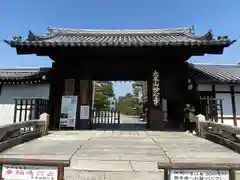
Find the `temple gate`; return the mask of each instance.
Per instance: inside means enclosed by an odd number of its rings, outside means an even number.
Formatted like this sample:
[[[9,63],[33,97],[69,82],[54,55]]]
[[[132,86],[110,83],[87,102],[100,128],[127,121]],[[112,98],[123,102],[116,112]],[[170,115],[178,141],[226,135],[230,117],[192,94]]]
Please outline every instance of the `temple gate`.
[[[76,95],[78,99],[76,118],[76,129],[87,129],[91,128],[90,123],[91,113],[88,119],[80,119],[80,107],[83,105],[91,106],[92,98],[92,80],[140,80],[148,82],[148,119],[146,128],[158,130],[175,129],[179,129],[183,123],[184,117],[184,106],[188,103],[194,103],[196,100],[196,88],[193,76],[189,78],[190,74],[187,61],[191,56],[208,54],[222,54],[224,48],[229,46],[234,42],[225,37],[213,38],[211,29],[203,36],[195,36],[193,27],[189,28],[163,29],[155,30],[84,30],[53,28],[48,28],[48,33],[44,36],[36,36],[30,30],[27,40],[20,37],[15,37],[10,41],[6,41],[10,46],[16,48],[18,54],[35,54],[39,56],[48,56],[54,61],[52,65],[52,70],[49,77],[50,81],[49,112],[51,114],[50,127],[53,129],[57,129],[59,125],[61,103],[61,99],[64,94]],[[163,98],[167,100],[168,112],[167,122],[164,122],[162,103]],[[192,86],[189,90],[189,84]]]

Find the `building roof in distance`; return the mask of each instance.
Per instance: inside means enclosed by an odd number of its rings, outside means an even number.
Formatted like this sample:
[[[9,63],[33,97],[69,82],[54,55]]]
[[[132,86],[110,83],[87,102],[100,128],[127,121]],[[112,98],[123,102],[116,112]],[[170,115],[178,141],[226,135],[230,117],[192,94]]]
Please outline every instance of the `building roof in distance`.
[[[51,68],[10,68],[6,69],[0,69],[0,80],[4,81],[21,80],[32,80],[41,78],[49,72]]]
[[[233,65],[215,64],[195,64],[189,63],[189,67],[196,73],[198,82],[201,83],[214,83],[212,82],[221,83],[235,83],[240,84],[240,64]],[[46,67],[42,68],[18,68],[4,69],[0,69],[0,80],[5,81],[9,81],[16,80],[14,81],[29,80],[40,79],[45,75],[46,75],[50,72],[51,68],[52,67]]]
[[[210,82],[232,83],[240,83],[240,64],[227,64],[192,64],[193,68],[197,71],[199,77],[199,81],[205,82],[209,81]]]

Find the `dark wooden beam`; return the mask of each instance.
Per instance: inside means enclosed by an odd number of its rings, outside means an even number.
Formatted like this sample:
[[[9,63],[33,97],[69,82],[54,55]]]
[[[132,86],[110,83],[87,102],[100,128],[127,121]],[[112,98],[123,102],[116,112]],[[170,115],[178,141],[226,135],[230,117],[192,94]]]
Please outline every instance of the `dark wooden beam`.
[[[235,86],[231,86],[230,89],[232,106],[233,118],[234,126],[237,126],[236,113],[236,108],[235,95],[234,90],[235,92],[234,87]]]
[[[216,96],[216,89],[215,84],[212,84],[212,97],[215,98]]]
[[[52,50],[53,52],[55,48],[46,48],[48,47],[42,48],[26,47],[17,47],[16,50],[17,54],[20,55],[35,54],[38,56],[49,56],[50,53],[51,55]]]
[[[70,54],[80,54],[82,57],[85,53],[85,55],[90,56],[106,56],[104,55],[113,56],[111,55],[116,56],[114,55],[121,56],[129,55],[132,56],[145,56],[150,54],[152,56],[167,55],[172,53],[183,54],[183,53],[188,54],[192,56],[194,55],[201,56],[205,54],[205,53],[212,54],[222,54],[224,49],[224,47],[200,47],[202,46],[192,47],[183,46],[175,47],[30,47],[24,46],[22,47],[16,47],[17,53],[20,54],[35,54],[41,56],[48,56],[52,51],[52,50],[60,52],[58,53],[64,52],[65,54],[70,51]],[[78,52],[81,51],[81,53]]]
[[[77,96],[77,102],[76,117],[75,128],[77,129],[81,129],[80,111],[80,107],[81,103],[80,105],[81,100],[80,91],[80,77],[77,77],[73,80],[75,80],[74,87],[74,95]]]
[[[24,55],[31,54],[35,54],[35,51],[33,49],[27,48],[16,48],[16,51],[18,55]]]
[[[207,54],[223,54],[224,48],[222,47],[209,47],[204,49],[206,55]]]

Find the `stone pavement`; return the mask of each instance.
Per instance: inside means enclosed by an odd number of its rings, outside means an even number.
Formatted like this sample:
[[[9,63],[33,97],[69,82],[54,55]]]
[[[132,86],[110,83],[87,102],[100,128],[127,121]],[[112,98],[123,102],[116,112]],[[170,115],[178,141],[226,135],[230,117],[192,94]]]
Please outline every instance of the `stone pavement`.
[[[76,179],[81,180],[113,180],[122,179],[133,180],[137,179],[160,180],[164,180],[163,171],[157,169],[157,161],[166,162],[222,162],[227,163],[240,162],[240,155],[226,148],[195,136],[191,134],[182,132],[168,132],[146,131],[96,131],[62,131],[54,132],[47,136],[19,145],[0,154],[0,157],[39,159],[62,159],[66,160],[70,159],[71,163],[70,167],[65,169],[65,179],[70,180]]]
[[[128,115],[120,114],[120,124],[146,124],[146,122],[145,121],[141,121],[141,118],[138,116],[132,116]]]

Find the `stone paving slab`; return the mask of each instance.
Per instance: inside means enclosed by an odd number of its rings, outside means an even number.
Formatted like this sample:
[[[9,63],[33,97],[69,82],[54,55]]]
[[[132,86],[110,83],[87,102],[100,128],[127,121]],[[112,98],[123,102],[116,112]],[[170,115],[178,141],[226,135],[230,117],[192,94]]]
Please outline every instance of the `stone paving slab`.
[[[157,164],[155,161],[149,161],[151,162],[145,161],[139,160],[141,161],[130,161],[131,164],[134,171],[145,172],[145,171],[148,172],[157,172],[162,171],[160,172],[164,171],[162,169],[158,169]]]
[[[203,145],[209,144],[211,143],[207,143],[207,139],[206,141],[201,141],[203,140],[200,141],[192,139],[184,139],[183,137],[181,141],[179,141],[180,138],[173,139],[169,138],[168,139],[167,141],[169,144],[178,142],[180,144],[187,144],[195,142],[196,143],[200,145],[200,144]],[[162,144],[166,143],[166,138],[165,140],[163,139],[157,138],[153,138],[154,142],[156,142],[160,144],[164,143]]]
[[[97,143],[95,144],[99,143],[106,142],[106,141],[110,143],[120,144],[124,143],[139,144],[154,144],[156,143],[152,140],[148,138],[149,139],[137,139],[123,138],[119,139],[121,138],[115,139],[107,139],[109,138],[104,139],[92,138],[91,141],[88,142],[91,143],[89,142],[93,143]]]
[[[162,173],[157,168],[157,161],[163,162],[169,162],[169,158],[173,162],[197,162],[210,163],[214,162],[225,163],[234,163],[232,162],[240,163],[240,155],[226,148],[203,139],[195,137],[189,133],[177,132],[142,131],[73,131],[63,131],[59,132],[54,132],[49,135],[20,145],[12,148],[0,154],[0,157],[8,158],[47,159],[71,160],[71,167],[67,170],[79,170],[75,173],[86,171],[93,171],[97,174],[101,174],[97,178],[114,179],[120,178],[120,174],[127,179],[140,179],[143,177],[147,176],[149,177],[144,179],[159,179],[158,175]],[[120,173],[114,172],[112,171],[120,171]],[[101,171],[104,173],[96,173]],[[82,176],[83,180],[86,177]]]
[[[92,139],[89,141],[85,141],[84,145],[90,145],[88,144],[98,145],[102,145],[103,143],[103,146],[105,142],[108,142],[108,144],[119,145],[127,145],[125,144],[132,145],[149,145],[149,146],[153,145],[157,145],[156,143],[151,140],[147,141],[137,141],[139,140],[131,141],[123,139],[120,141],[121,140],[116,141],[112,140],[92,140]]]
[[[164,180],[164,173],[162,172],[122,172],[106,172],[106,176],[105,180]]]
[[[160,155],[142,154],[143,155],[135,154],[93,154],[84,154],[78,153],[80,154],[76,154],[71,158],[81,160],[79,159],[88,160],[104,160],[115,161],[113,160],[120,161],[132,161],[130,160],[139,161],[158,161],[166,163],[170,162],[169,161],[165,154]]]
[[[83,144],[83,142],[81,141],[73,141],[51,140],[45,141],[35,140],[27,143],[21,144],[5,151],[4,154],[9,154],[7,155],[13,154],[24,155],[22,154],[31,155],[66,155],[75,153]]]
[[[64,171],[64,179],[67,180],[164,180],[164,173],[163,171],[157,172],[139,172],[135,171],[131,172],[109,172],[89,171],[81,171],[69,169],[68,169]],[[237,171],[236,174],[236,180],[240,179],[240,171]]]
[[[106,139],[111,140],[116,140],[120,139],[120,140],[122,139],[131,140],[129,141],[134,140],[138,140],[140,141],[149,140],[149,137],[145,135],[147,134],[137,135],[139,134],[134,135],[130,134],[119,134],[115,136],[110,133],[111,134],[105,133],[107,134],[102,134],[98,136],[95,136],[92,138],[100,140],[102,139],[102,140]]]
[[[65,170],[64,173],[64,179],[67,180],[106,180],[106,173],[104,172],[93,172],[83,171],[69,170]]]
[[[79,160],[73,159],[70,166],[72,169],[79,170],[96,171],[133,171],[133,169],[129,161],[115,161],[97,160]]]
[[[102,172],[90,171],[92,172],[86,171],[80,171],[72,170],[68,170],[64,172],[64,179],[67,180],[164,180],[164,176],[163,172]]]
[[[151,148],[145,149],[132,149],[120,148],[116,149],[111,148],[97,149],[96,148],[90,149],[84,148],[80,148],[77,153],[84,154],[116,154],[137,154],[141,155],[145,154],[146,156],[147,154],[154,155],[161,155],[166,153],[161,150],[162,149],[157,148],[149,149]]]
[[[118,148],[124,149],[122,148],[129,149],[157,149],[155,148],[160,149],[158,145],[154,144],[150,145],[140,144],[130,144],[132,143],[126,144],[113,144],[105,142],[105,143],[104,145],[104,141],[102,144],[84,144],[81,148],[93,149],[91,148],[99,149],[105,149],[103,148],[112,149],[120,149]]]
[[[9,158],[24,159],[32,159],[47,160],[66,160],[66,161],[71,159],[72,155],[73,154],[65,155],[29,155],[23,154],[25,155],[12,154],[10,155],[0,154],[0,158]]]
[[[203,152],[202,147],[187,147],[183,148],[185,147],[169,148],[164,148],[166,147],[162,148],[164,152],[169,153],[173,153],[184,152],[186,153],[191,152],[198,153]],[[206,150],[205,151],[205,155],[208,152],[212,154],[214,152],[218,153],[221,152],[225,153],[226,151],[227,150],[218,149],[210,148]]]

